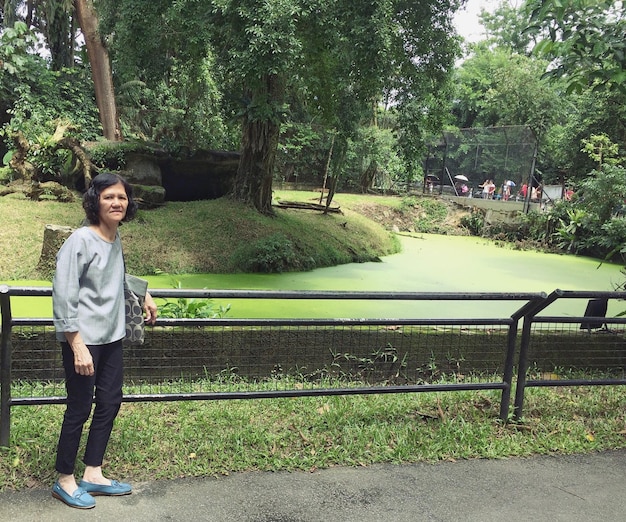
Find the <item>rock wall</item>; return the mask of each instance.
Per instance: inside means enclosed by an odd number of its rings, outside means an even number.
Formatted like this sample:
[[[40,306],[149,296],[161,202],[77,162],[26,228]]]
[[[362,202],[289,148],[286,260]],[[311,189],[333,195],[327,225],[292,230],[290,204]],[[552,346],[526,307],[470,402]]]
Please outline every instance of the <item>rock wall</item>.
[[[237,171],[240,154],[232,152],[210,151],[199,152],[188,158],[181,159],[173,158],[164,158],[159,163],[162,175],[162,184],[166,192],[166,201],[187,201],[207,199],[216,199],[225,195],[231,190]]]
[[[127,153],[126,164],[122,174],[135,188],[137,197],[148,207],[157,205],[167,201],[187,201],[219,198],[227,194],[232,187],[239,163],[239,153],[218,151],[201,151],[185,158],[176,158],[171,156],[143,153]]]

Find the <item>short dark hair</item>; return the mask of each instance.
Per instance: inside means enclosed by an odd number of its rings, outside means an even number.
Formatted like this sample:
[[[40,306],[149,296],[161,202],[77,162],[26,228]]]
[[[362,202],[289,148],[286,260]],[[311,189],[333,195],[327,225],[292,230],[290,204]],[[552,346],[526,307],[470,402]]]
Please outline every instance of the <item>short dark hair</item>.
[[[100,219],[99,217],[100,195],[105,189],[118,183],[122,183],[128,198],[128,204],[125,217],[121,220],[125,222],[131,220],[135,217],[138,207],[138,205],[133,196],[133,190],[131,185],[120,175],[110,172],[102,172],[92,179],[90,186],[83,196],[83,207],[86,213],[86,217],[90,224],[95,225],[99,224]]]

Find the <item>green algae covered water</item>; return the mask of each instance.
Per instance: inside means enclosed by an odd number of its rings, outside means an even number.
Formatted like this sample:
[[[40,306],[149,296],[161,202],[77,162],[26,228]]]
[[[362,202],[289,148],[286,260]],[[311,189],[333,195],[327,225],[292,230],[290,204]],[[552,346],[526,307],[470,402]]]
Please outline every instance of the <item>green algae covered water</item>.
[[[184,288],[284,290],[402,291],[407,292],[550,292],[556,289],[610,291],[623,281],[622,265],[606,263],[590,258],[514,250],[480,238],[454,236],[424,235],[417,238],[401,237],[402,252],[382,259],[380,263],[351,264],[319,269],[308,272],[276,274],[221,274],[165,275],[147,277],[151,288],[173,288],[178,280]],[[381,317],[390,318],[505,317],[521,306],[523,302],[453,301],[411,302],[287,300],[227,300],[218,304],[232,304],[228,317],[279,318],[316,317],[364,318]],[[49,300],[38,298],[12,299],[14,316],[48,317],[52,314]],[[559,301],[545,310],[547,315],[564,314],[574,316],[583,315],[586,302],[572,299]],[[614,315],[626,308],[618,302],[611,304],[608,315]],[[50,283],[19,281],[10,284],[29,285],[46,285]]]

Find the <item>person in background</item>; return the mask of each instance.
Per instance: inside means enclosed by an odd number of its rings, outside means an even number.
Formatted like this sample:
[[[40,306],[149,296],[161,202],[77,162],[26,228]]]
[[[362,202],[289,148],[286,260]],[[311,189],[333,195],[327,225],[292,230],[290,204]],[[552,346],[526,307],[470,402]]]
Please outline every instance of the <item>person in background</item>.
[[[504,201],[508,201],[510,197],[511,190],[510,181],[506,179],[502,187],[502,198]]]
[[[495,190],[495,185],[491,179],[487,179],[478,187],[482,187],[482,198],[485,199],[489,199],[492,197]]]
[[[522,200],[525,200],[527,196],[528,192],[528,186],[525,182],[521,187],[519,193],[519,195]]]
[[[136,214],[137,204],[133,198],[132,187],[121,177],[112,173],[101,173],[95,177],[83,198],[83,207],[89,224],[74,231],[59,250],[53,282],[53,320],[57,338],[60,342],[66,379],[67,403],[58,443],[55,468],[59,475],[52,489],[52,495],[71,507],[85,509],[94,508],[96,495],[126,495],[132,493],[132,487],[128,484],[105,478],[102,470],[103,458],[122,399],[123,368],[122,343],[125,332],[124,278],[125,268],[118,228],[122,222],[131,220]],[[87,440],[83,462],[85,467],[81,481],[77,484],[74,474],[76,460],[84,424],[89,419],[94,401],[95,406]],[[154,324],[157,316],[157,308],[151,296],[147,292],[144,305],[146,324]]]
[[[540,201],[542,198],[542,187],[543,186],[539,185],[535,187],[533,186],[531,189],[531,200],[534,201]]]

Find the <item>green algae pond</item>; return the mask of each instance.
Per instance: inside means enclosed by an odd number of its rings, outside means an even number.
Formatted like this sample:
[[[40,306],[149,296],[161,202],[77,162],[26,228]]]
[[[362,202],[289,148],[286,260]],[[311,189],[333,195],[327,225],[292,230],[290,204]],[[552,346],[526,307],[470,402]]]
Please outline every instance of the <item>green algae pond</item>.
[[[590,258],[517,250],[477,237],[430,235],[425,234],[417,237],[401,236],[402,252],[382,259],[379,263],[348,264],[306,272],[273,274],[187,274],[147,276],[151,288],[173,288],[179,284],[186,289],[215,289],[337,291],[467,292],[471,293],[494,292],[551,292],[556,289],[610,291],[624,281],[623,265],[606,263]],[[507,317],[524,303],[517,301],[424,301],[300,300],[232,299],[213,303],[232,306],[227,318],[392,318]],[[42,298],[13,298],[12,313],[17,317],[51,317],[51,300]],[[583,299],[558,300],[545,311],[547,315],[583,316],[586,303]],[[613,316],[626,309],[626,303],[611,302],[607,316]],[[34,281],[13,281],[6,284],[25,286],[48,286],[50,282]]]

